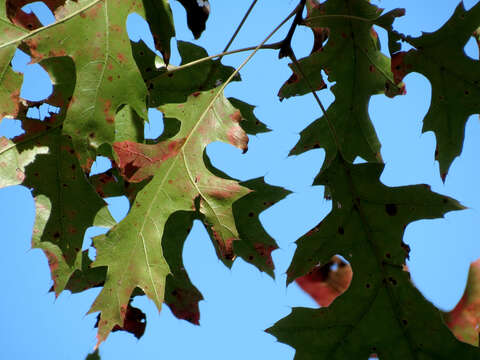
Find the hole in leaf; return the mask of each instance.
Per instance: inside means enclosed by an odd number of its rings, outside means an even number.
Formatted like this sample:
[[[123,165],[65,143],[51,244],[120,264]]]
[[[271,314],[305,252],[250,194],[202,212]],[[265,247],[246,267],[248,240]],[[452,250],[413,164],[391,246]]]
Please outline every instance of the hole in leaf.
[[[321,73],[324,81],[327,86],[328,89],[330,90],[332,86],[336,84],[336,82],[333,82],[329,81],[328,76],[328,74],[324,71],[326,70],[321,70]],[[333,97],[333,94],[332,95]]]
[[[148,113],[149,122],[145,123],[144,130],[144,139],[155,139],[159,137],[163,133],[164,129],[163,114],[158,110],[154,108],[149,108]]]
[[[92,165],[90,173],[90,176],[102,173],[112,168],[112,164],[110,160],[107,158],[103,156],[97,156],[96,159]]]
[[[97,227],[93,226],[88,228],[85,232],[82,245],[82,251],[88,250],[88,257],[93,261],[95,260],[96,254],[96,250],[93,246],[93,242],[92,239],[97,236],[104,234],[108,231],[108,229],[99,227]]]
[[[119,196],[117,197],[113,197],[105,198],[105,200],[108,204],[108,208],[111,214],[115,220],[116,222],[120,222],[128,214],[130,207],[130,203],[127,197],[125,196]]]
[[[40,101],[46,99],[52,92],[53,86],[48,73],[38,64],[30,64],[31,58],[25,53],[17,49],[12,60],[12,69],[17,72],[24,74],[24,77],[21,89],[20,96],[26,100],[35,101]]]
[[[475,37],[470,37],[464,48],[465,55],[472,59],[473,60],[479,60],[479,46],[474,38]]]
[[[367,161],[361,157],[359,156],[357,156],[354,161],[353,164],[360,164],[367,163]]]
[[[36,1],[38,2],[33,2],[26,5],[21,8],[24,13],[29,14],[33,13],[37,18],[43,26],[45,26],[54,23],[56,20],[54,15],[44,2]]]
[[[380,51],[385,55],[389,57],[390,57],[389,49],[388,44],[388,34],[386,30],[378,26],[374,25],[373,28],[377,36],[379,43],[380,47]]]
[[[16,119],[4,118],[3,118],[0,123],[0,136],[4,136],[10,139],[23,134],[25,133],[21,126],[21,121]]]
[[[27,54],[22,51],[18,49],[15,52],[14,56],[11,61],[12,69],[17,72],[23,72],[30,61],[32,59]]]
[[[126,25],[127,33],[130,39],[134,42],[139,42],[141,39],[151,50],[156,52],[154,42],[153,35],[151,34],[149,26],[147,22],[143,17],[136,13],[132,13],[127,16]]]
[[[46,119],[47,118],[51,117],[52,114],[57,114],[60,112],[60,108],[56,106],[51,105],[47,103],[44,103],[39,106],[35,106],[29,107],[26,114],[28,118],[34,119],[38,119],[42,121]]]

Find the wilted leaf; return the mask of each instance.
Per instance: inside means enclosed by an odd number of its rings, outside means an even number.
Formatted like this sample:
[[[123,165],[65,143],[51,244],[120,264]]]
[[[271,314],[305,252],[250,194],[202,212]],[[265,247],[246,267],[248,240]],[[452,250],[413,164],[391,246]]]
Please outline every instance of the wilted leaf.
[[[469,115],[480,113],[480,61],[469,58],[464,51],[464,46],[480,24],[480,3],[476,4],[467,12],[461,2],[450,19],[438,30],[432,33],[424,33],[418,38],[405,37],[406,42],[416,48],[405,52],[399,52],[392,55],[392,69],[395,75],[395,82],[400,82],[408,73],[415,72],[423,74],[430,82],[432,86],[432,92],[430,108],[424,119],[423,132],[434,131],[437,141],[436,158],[439,162],[441,177],[444,181],[449,168],[454,159],[461,153],[464,138],[465,124]]]
[[[480,320],[480,259],[471,264],[470,267],[466,288],[462,297],[454,309],[448,313],[444,314],[445,321],[447,325],[459,340],[475,346],[479,346]]]
[[[480,355],[478,349],[457,341],[450,333],[441,319],[440,313],[418,291],[409,280],[409,274],[402,269],[408,252],[402,241],[404,229],[410,223],[417,220],[442,217],[444,213],[462,208],[455,200],[431,192],[427,186],[420,185],[392,188],[384,186],[378,179],[384,166],[377,164],[367,164],[353,165],[338,157],[320,176],[319,181],[330,188],[332,194],[333,210],[324,220],[297,242],[298,247],[291,265],[287,273],[289,282],[309,271],[314,264],[327,262],[335,254],[342,254],[351,264],[354,274],[350,287],[327,308],[315,309],[295,308],[290,315],[278,322],[269,332],[296,349],[296,359],[366,359],[374,352],[382,359],[478,359]]]
[[[351,266],[335,255],[330,261],[325,264],[317,265],[305,275],[299,277],[294,281],[306,292],[321,306],[328,306],[340,295],[345,292],[350,284],[353,275]]]

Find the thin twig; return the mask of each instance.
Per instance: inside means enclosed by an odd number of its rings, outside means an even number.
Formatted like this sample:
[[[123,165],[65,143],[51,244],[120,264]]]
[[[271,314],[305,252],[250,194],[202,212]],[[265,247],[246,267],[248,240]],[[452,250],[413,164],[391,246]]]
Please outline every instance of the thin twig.
[[[314,88],[305,74],[296,57],[292,49],[289,56],[292,61],[302,77],[305,81],[321,110],[326,121],[329,127],[329,129],[334,140],[338,150],[340,150],[340,144],[334,127],[327,114],[326,110],[316,92]]]
[[[292,39],[297,26],[302,20],[302,16],[303,10],[305,6],[306,0],[301,0],[297,7],[295,11],[296,11],[296,15],[294,21],[293,21],[289,30],[285,38],[282,42],[282,46],[279,52],[279,59],[290,56],[290,53],[292,53],[291,42]]]
[[[298,9],[295,9],[262,41],[254,50],[242,63],[230,76],[221,87],[219,91],[219,93],[223,91],[225,88],[239,72],[250,60],[257,52],[258,50],[262,48],[269,39],[292,17],[296,14],[297,10]]]
[[[225,47],[223,51],[224,52],[226,52],[229,48],[238,34],[240,30],[244,24],[246,20],[250,14],[258,0],[254,0],[248,9],[238,26],[231,38]],[[223,55],[219,57],[221,58]]]
[[[258,46],[251,46],[249,47],[227,51],[195,60],[186,64],[175,67],[167,68],[169,70],[157,76],[162,76],[184,69],[198,64],[215,58],[220,58],[224,56],[224,55],[228,55],[248,51],[255,50]],[[265,44],[260,47],[260,49],[280,49],[282,43],[280,42],[269,44]]]
[[[233,79],[239,72],[251,59],[262,46],[284,25],[289,19],[295,15],[295,11],[294,11],[286,17],[262,42],[256,46],[254,50],[241,64],[227,79],[220,87],[206,108],[204,112],[200,115],[200,119],[202,119],[206,116],[207,112],[211,109],[214,103],[217,99],[223,92],[225,88]],[[187,136],[183,146],[189,141],[190,137]],[[198,124],[189,132],[193,132],[193,131]]]

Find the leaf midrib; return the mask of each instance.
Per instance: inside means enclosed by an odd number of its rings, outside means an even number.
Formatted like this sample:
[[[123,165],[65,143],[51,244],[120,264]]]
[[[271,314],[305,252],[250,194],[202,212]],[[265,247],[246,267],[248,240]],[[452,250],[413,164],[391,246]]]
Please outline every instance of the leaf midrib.
[[[188,178],[211,209],[219,221],[221,223],[215,211],[206,198],[198,188],[194,181],[186,163],[184,150],[190,140],[196,132],[197,128],[204,120],[207,114],[212,108],[215,102],[223,91],[217,91],[217,92],[201,114],[198,121],[197,121],[185,138],[186,139],[182,146],[164,175],[162,180],[155,192],[149,203],[149,205],[145,212],[139,232],[144,250],[146,263],[148,268],[149,263],[147,249],[148,251],[148,246],[143,235],[143,232],[148,218],[156,225],[151,215],[152,208],[155,203],[158,196],[163,189],[166,179],[167,181],[168,176],[175,167],[180,156],[181,155],[184,159],[185,167],[187,170]],[[149,269],[149,277],[156,295],[158,304],[162,302],[156,290],[153,276]]]

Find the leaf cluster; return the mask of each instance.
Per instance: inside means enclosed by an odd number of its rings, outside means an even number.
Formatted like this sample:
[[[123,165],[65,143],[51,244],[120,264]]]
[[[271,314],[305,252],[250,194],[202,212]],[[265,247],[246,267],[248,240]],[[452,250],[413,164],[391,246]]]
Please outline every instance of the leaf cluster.
[[[296,349],[296,359],[366,359],[373,353],[384,359],[479,359],[480,350],[456,339],[444,324],[460,324],[452,315],[443,315],[415,289],[404,266],[410,250],[402,241],[405,227],[415,220],[440,218],[447,212],[464,208],[454,199],[432,192],[427,185],[388,187],[379,181],[383,166],[379,141],[367,109],[372,95],[399,96],[406,92],[402,79],[410,72],[422,73],[432,83],[432,102],[424,120],[424,131],[433,131],[437,139],[436,159],[440,162],[440,175],[444,180],[452,162],[461,152],[467,117],[480,111],[480,64],[463,54],[463,47],[472,35],[478,37],[480,3],[466,11],[461,3],[442,29],[414,38],[395,31],[392,23],[405,12],[398,8],[385,14],[367,0],[301,0],[291,14],[267,37],[237,70],[221,64],[221,57],[237,50],[210,57],[204,49],[188,42],[176,41],[182,62],[179,66],[169,65],[171,39],[176,33],[168,0],[45,0],[57,20],[46,27],[21,8],[31,1],[5,0],[0,12],[0,63],[2,67],[0,106],[2,114],[21,120],[24,133],[12,139],[0,138],[0,186],[23,185],[32,189],[36,210],[31,247],[42,249],[49,261],[55,295],[67,290],[76,293],[95,287],[102,287],[89,312],[98,312],[98,345],[113,331],[125,330],[140,338],[145,329],[145,314],[130,304],[135,296],[147,295],[160,310],[165,302],[177,317],[198,325],[200,317],[198,304],[202,296],[183,267],[182,247],[195,219],[204,223],[220,260],[229,267],[238,256],[273,277],[272,251],[279,247],[260,224],[259,214],[286,196],[288,191],[265,184],[261,178],[240,182],[215,169],[206,155],[207,145],[218,140],[248,151],[248,135],[269,131],[254,115],[253,106],[222,94],[231,81],[240,81],[239,70],[261,48],[278,49],[280,57],[290,57],[292,74],[279,91],[280,100],[312,93],[323,114],[304,130],[291,155],[322,147],[327,155],[314,184],[324,186],[334,206],[330,214],[297,241],[297,250],[288,271],[288,283],[298,279],[306,290],[317,294],[321,309],[298,308],[267,331]],[[60,109],[43,120],[28,116],[28,109],[41,104],[20,99],[21,76],[13,71],[10,63],[17,49],[25,51],[50,74],[54,92],[43,102]],[[125,29],[126,18],[133,11],[146,18],[155,41],[156,54],[142,42],[130,42]],[[188,25],[196,39],[202,34],[210,11],[209,1],[180,0],[186,11]],[[298,26],[307,26],[316,39],[310,55],[298,60],[290,44]],[[157,140],[146,140],[143,134],[148,108],[156,108],[164,114],[165,130]],[[104,198],[125,195],[131,204],[128,215],[118,223],[111,217]],[[97,254],[93,261],[82,248],[84,233],[91,226],[104,226],[109,232],[92,240]],[[101,174],[91,174],[91,167],[97,156],[108,156],[113,168]],[[326,109],[315,92],[326,89],[324,74],[328,77],[335,101]],[[293,17],[286,39],[276,44],[266,44],[272,34]],[[390,57],[382,53],[374,25],[388,32]],[[332,263],[344,267],[336,282],[324,283]],[[367,161],[363,164],[353,164],[357,156]],[[476,334],[466,331],[470,344]],[[412,48],[401,52],[402,42]],[[471,328],[478,322],[464,320]]]

